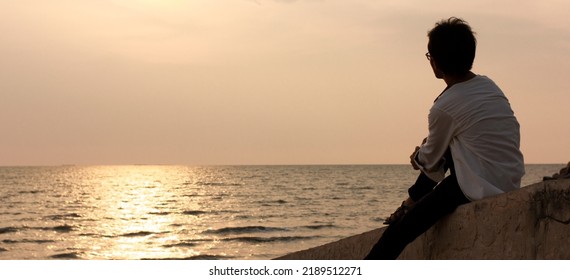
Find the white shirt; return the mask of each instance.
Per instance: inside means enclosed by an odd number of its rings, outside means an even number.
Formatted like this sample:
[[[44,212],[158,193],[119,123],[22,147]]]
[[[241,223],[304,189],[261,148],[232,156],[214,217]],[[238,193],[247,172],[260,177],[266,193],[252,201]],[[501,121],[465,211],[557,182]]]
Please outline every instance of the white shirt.
[[[448,147],[450,148],[459,185],[466,197],[471,200],[476,200],[495,195],[520,188],[521,177],[525,174],[523,156],[520,150],[520,133],[519,124],[516,119],[508,101],[504,94],[492,80],[484,76],[477,76],[467,81],[456,84],[447,89],[434,103],[429,114],[429,134],[426,141],[420,148],[415,158],[416,163],[422,172],[435,181],[440,182],[445,175],[442,158]]]

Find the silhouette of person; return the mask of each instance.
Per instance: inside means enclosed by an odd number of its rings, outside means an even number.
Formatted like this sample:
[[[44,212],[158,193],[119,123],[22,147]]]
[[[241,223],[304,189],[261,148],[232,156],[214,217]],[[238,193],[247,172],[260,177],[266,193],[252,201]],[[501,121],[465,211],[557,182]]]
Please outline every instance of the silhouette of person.
[[[468,23],[461,19],[453,17],[438,22],[428,34],[428,52],[426,56],[437,79],[442,79],[447,86],[434,102],[429,112],[428,119],[429,134],[420,146],[416,147],[410,158],[413,168],[421,171],[415,183],[408,190],[409,196],[396,211],[385,222],[389,225],[365,259],[396,259],[409,243],[426,231],[440,219],[453,211],[460,205],[520,188],[521,179],[524,174],[524,162],[520,147],[520,133],[519,124],[506,97],[498,86],[488,77],[475,74],[471,71],[476,52],[476,40],[475,35]]]

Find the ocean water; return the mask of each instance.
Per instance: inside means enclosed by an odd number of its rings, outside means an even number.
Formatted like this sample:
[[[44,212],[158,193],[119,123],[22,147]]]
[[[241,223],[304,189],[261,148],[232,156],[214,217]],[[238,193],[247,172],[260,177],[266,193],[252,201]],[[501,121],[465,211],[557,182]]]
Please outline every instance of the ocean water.
[[[396,208],[407,195],[406,190],[418,174],[407,165],[316,165],[312,166],[215,166],[203,167],[181,166],[69,166],[47,167],[0,167],[0,259],[241,259],[270,259],[295,251],[320,245],[380,227],[385,218]],[[563,165],[528,165],[522,186],[541,181],[542,177],[557,172]]]

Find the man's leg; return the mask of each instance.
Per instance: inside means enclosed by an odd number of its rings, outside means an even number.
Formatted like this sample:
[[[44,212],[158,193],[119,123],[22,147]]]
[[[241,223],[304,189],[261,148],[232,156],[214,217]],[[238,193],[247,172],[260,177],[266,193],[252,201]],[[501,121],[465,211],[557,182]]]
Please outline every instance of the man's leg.
[[[416,180],[416,181],[408,190],[409,197],[415,202],[419,201],[419,200],[427,194],[432,191],[437,184],[438,183],[432,180],[422,172],[420,172],[420,174]]]
[[[414,240],[420,235],[426,231],[442,217],[454,211],[458,206],[469,202],[460,189],[453,172],[451,175],[446,178],[430,192],[417,202],[401,220],[392,224],[386,229],[378,242],[365,259],[396,259],[408,244]]]
[[[408,190],[409,197],[415,202],[419,201],[423,197],[433,190],[437,183],[431,179],[422,172],[420,174],[416,180],[416,181]],[[447,172],[448,169],[451,170],[452,175],[455,174],[454,165],[451,151],[448,147],[443,157],[444,162],[444,168]]]

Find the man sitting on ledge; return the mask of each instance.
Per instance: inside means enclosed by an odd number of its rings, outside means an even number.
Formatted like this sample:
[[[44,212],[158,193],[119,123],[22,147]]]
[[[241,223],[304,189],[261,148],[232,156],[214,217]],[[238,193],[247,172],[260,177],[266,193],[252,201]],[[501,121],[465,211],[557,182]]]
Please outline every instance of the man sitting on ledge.
[[[408,244],[426,231],[442,217],[454,211],[459,205],[520,188],[521,179],[524,174],[523,156],[520,150],[520,139],[519,124],[506,97],[497,85],[488,77],[474,74],[471,70],[475,55],[476,39],[469,25],[463,19],[451,18],[437,23],[428,34],[429,39],[427,56],[436,78],[444,80],[447,86],[434,102],[428,116],[429,134],[420,147],[416,147],[411,157],[412,166],[421,172],[415,184],[408,189],[409,196],[395,213],[386,220],[389,225],[365,259],[396,259]],[[445,178],[446,170],[450,170],[450,175]]]

